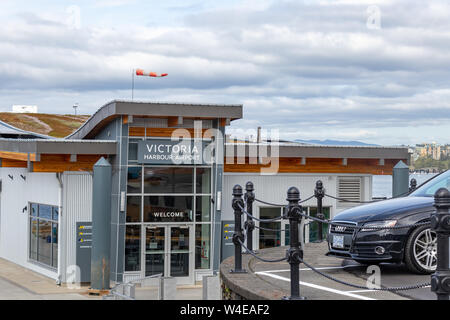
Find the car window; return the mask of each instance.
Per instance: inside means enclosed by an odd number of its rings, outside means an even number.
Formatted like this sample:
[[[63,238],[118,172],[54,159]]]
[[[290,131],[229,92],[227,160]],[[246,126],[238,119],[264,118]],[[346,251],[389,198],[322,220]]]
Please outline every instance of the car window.
[[[434,196],[435,192],[441,188],[446,188],[450,190],[450,170],[436,176],[432,179],[421,186],[415,191],[410,195],[412,196]]]
[[[426,189],[425,194],[427,195],[434,196],[435,192],[441,188],[445,188],[449,189],[450,185],[450,178],[448,178],[446,179],[441,181],[430,187]]]

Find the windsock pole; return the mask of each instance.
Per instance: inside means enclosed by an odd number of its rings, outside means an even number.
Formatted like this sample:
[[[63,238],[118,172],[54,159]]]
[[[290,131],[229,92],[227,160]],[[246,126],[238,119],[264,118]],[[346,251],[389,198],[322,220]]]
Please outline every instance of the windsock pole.
[[[133,69],[132,72],[132,101],[134,101],[134,81],[135,69]]]

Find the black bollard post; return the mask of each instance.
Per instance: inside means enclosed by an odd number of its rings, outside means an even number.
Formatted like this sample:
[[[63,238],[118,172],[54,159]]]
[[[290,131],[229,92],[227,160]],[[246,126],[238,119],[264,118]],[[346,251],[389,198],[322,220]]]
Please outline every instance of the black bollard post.
[[[450,244],[449,246],[450,238],[450,191],[444,188],[441,188],[436,191],[434,198],[436,211],[431,215],[431,229],[435,231],[437,235],[437,265],[436,272],[431,277],[431,291],[436,292],[438,300],[449,300],[450,292],[450,265],[449,254]]]
[[[235,269],[230,271],[233,273],[246,273],[246,270],[242,268],[242,249],[241,242],[244,243],[244,236],[241,223],[242,215],[242,208],[244,207],[244,203],[242,197],[243,193],[241,185],[235,185],[233,188],[233,193],[232,208],[234,209],[235,221],[235,230],[233,236],[233,241],[235,248]]]
[[[244,198],[246,201],[246,211],[251,215],[253,215],[253,203],[255,199],[254,186],[252,182],[247,182],[246,185],[246,192],[244,196]],[[244,229],[247,229],[247,247],[249,251],[253,251],[253,239],[252,235],[255,228],[255,223],[251,217],[247,215],[247,218],[244,224]]]
[[[409,192],[410,192],[414,191],[417,187],[417,181],[414,177],[412,180],[411,178]]]
[[[325,193],[325,191],[323,187],[323,184],[321,180],[316,181],[316,187],[314,191],[314,196],[316,197],[317,201],[317,212],[316,217],[323,220],[325,217],[324,213],[323,215],[323,210],[322,201],[324,197]],[[318,242],[322,242],[323,240],[323,224],[322,222],[318,222]]]
[[[285,300],[304,300],[305,298],[300,296],[300,288],[299,284],[300,280],[299,267],[300,263],[300,259],[303,259],[303,248],[300,248],[299,239],[299,227],[300,213],[302,209],[299,204],[300,198],[299,190],[295,187],[290,187],[287,193],[287,201],[289,202],[287,216],[289,219],[290,241],[290,248],[286,251],[287,261],[290,265],[290,272],[291,296],[282,298]]]

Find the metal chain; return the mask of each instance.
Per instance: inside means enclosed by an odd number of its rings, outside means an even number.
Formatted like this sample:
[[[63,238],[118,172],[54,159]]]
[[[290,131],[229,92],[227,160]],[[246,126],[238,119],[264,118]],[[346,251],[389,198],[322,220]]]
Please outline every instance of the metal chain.
[[[326,194],[324,194],[325,196],[339,201],[353,203],[358,203],[365,204],[377,202],[381,201],[382,200],[365,201],[359,201],[349,200],[342,198],[340,198]]]
[[[302,212],[300,212],[300,215],[304,217],[315,221],[324,223],[329,224],[335,226],[340,226],[348,228],[358,229],[358,230],[362,229],[377,230],[392,230],[410,228],[426,225],[430,225],[430,222],[421,222],[413,224],[400,226],[387,227],[377,226],[367,226],[361,225],[361,226],[336,223],[329,220],[325,220],[305,214]]]
[[[281,207],[286,207],[289,205],[283,204],[285,205],[279,204],[277,204],[268,202],[255,198],[255,201],[268,205],[272,206]],[[305,199],[298,202],[300,204],[306,202],[315,197],[314,195],[311,196]]]
[[[412,290],[421,288],[426,287],[431,285],[431,283],[425,283],[408,286],[394,287],[370,288],[365,286],[357,285],[335,278],[323,272],[322,272],[306,262],[298,256],[299,261],[316,273],[328,279],[341,284],[355,288],[360,289],[366,290],[387,291],[401,291]],[[251,255],[255,258],[263,262],[270,263],[276,263],[286,261],[287,257],[282,258],[273,260],[265,259],[256,255],[253,251],[249,250],[245,244],[238,238],[237,240],[247,253]],[[309,216],[301,213],[302,216],[306,217],[315,218],[312,220],[317,220],[330,223],[329,221],[324,220]],[[244,234],[244,243],[247,236],[247,228]],[[241,208],[244,212],[243,208]]]
[[[329,275],[324,273],[310,265],[300,258],[299,257],[300,262],[304,264],[304,265],[320,275],[330,280],[337,282],[341,284],[359,289],[367,290],[388,291],[403,291],[417,289],[429,286],[432,284],[430,283],[425,283],[408,286],[395,287],[371,288],[364,286],[357,285],[353,284],[347,282],[333,277]]]
[[[272,203],[257,199],[258,198],[253,199],[257,202],[258,202],[268,205],[278,207],[287,207],[287,205],[286,204],[282,205],[283,204],[278,204]]]
[[[238,207],[248,216],[253,219],[260,222],[272,222],[277,221],[282,219],[282,217],[281,216],[276,218],[270,219],[260,219],[255,217],[250,214],[238,203],[237,202]]]
[[[254,257],[259,260],[265,262],[272,263],[281,262],[287,260],[287,257],[282,258],[274,260],[270,260],[262,258],[258,256],[253,252],[248,249],[242,242],[239,238],[238,240],[241,245],[246,251],[246,252]]]
[[[422,226],[431,224],[429,221],[416,223],[414,224],[399,226],[388,227],[378,226],[368,226],[360,225],[362,226],[344,224],[333,222],[329,220],[326,220],[311,216],[301,212],[299,214],[304,217],[312,220],[318,222],[329,224],[334,226],[338,226],[360,230],[362,229],[375,230],[394,230],[410,228]],[[276,218],[270,219],[260,219],[253,216],[248,213],[243,207],[238,204],[238,205],[243,212],[251,218],[257,221],[262,222],[272,222],[277,221],[283,219],[281,216]]]
[[[286,229],[276,229],[266,228],[255,225],[254,227],[262,230],[278,232],[283,232],[283,231],[285,232],[290,230]],[[313,223],[314,222],[309,222],[304,225],[305,227]]]
[[[368,201],[360,201],[350,200],[333,196],[327,194],[323,194],[326,196],[333,199],[344,202],[355,203],[368,204],[387,200],[394,199],[405,196],[412,192],[413,191],[410,191],[403,193],[394,197],[384,199]]]
[[[288,230],[282,229],[274,229],[262,227],[255,225],[254,227],[259,229],[267,231],[280,232],[286,231]]]
[[[356,285],[333,277],[327,274],[322,272],[309,264],[299,257],[298,256],[299,261],[309,268],[313,271],[326,278],[335,282],[348,286],[359,289],[367,290],[388,291],[403,291],[417,289],[429,286],[432,284],[430,283],[425,283],[408,286],[395,287],[371,288],[364,286]],[[247,253],[251,255],[255,258],[263,262],[270,263],[276,263],[281,262],[287,260],[287,257],[282,258],[273,260],[265,259],[256,255],[256,254],[248,249],[239,238],[238,241],[242,247],[246,250]],[[245,236],[246,239],[246,233]]]

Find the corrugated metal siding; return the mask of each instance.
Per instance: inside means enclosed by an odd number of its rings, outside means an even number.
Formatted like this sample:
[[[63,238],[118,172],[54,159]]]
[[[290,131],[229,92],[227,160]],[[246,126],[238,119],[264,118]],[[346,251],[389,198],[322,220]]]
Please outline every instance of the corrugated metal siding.
[[[76,222],[87,222],[92,221],[92,177],[90,173],[65,172],[63,176],[63,211],[62,209],[64,244],[65,252],[62,252],[64,258],[62,264],[63,263],[62,270],[66,270],[67,267],[76,264]],[[63,282],[65,282],[66,276],[66,272],[62,271],[62,276]]]
[[[287,191],[289,187],[294,186],[300,190],[300,195],[301,199],[305,199],[313,195],[317,180],[322,180],[326,193],[332,196],[336,196],[337,186],[337,175],[330,174],[324,175],[319,174],[315,175],[309,174],[280,174],[271,176],[267,175],[249,174],[235,174],[225,173],[223,187],[223,205],[222,220],[234,220],[233,211],[231,207],[232,197],[232,189],[235,184],[240,184],[245,191],[245,185],[248,181],[252,181],[254,185],[256,197],[262,200],[279,204],[286,204]],[[340,211],[336,209],[336,201],[326,196],[323,200],[323,206],[328,206],[332,207],[331,213],[332,217]],[[371,197],[370,190],[367,185],[371,180],[369,176],[363,176],[363,182],[366,186],[365,190],[362,194],[363,200],[370,200]],[[304,206],[316,206],[316,199],[314,198],[302,204]],[[261,204],[255,203],[256,208]]]

